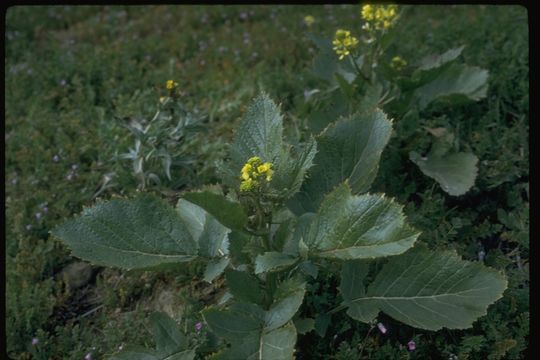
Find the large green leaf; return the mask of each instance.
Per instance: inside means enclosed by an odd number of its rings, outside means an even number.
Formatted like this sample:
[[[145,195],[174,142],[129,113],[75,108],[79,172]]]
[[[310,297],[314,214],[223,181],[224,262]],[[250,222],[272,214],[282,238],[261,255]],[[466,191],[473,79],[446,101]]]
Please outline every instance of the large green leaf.
[[[227,255],[228,250],[228,241],[227,234],[231,231],[219,222],[211,215],[202,208],[184,199],[180,199],[177,204],[177,211],[193,238],[196,239],[199,245],[199,255],[210,258]]]
[[[405,217],[400,206],[390,199],[385,198],[384,195],[352,195],[348,183],[344,183],[326,196],[317,214],[310,224],[305,241],[311,253],[317,256],[345,260],[382,257],[400,254],[412,247],[419,233],[405,223]]]
[[[454,60],[461,54],[465,46],[461,46],[459,47],[451,49],[442,54],[432,54],[425,57],[420,61],[418,69],[424,71],[429,70],[440,67],[445,64]]]
[[[150,319],[152,323],[153,333],[156,344],[156,347],[159,352],[169,353],[173,353],[186,348],[188,344],[187,339],[180,331],[176,322],[165,313],[157,312],[151,315]]]
[[[248,159],[254,156],[258,156],[265,162],[273,162],[279,157],[282,146],[282,134],[283,130],[282,121],[282,116],[278,108],[268,95],[263,93],[256,98],[248,108],[235,134],[234,140],[231,148],[232,166],[234,171],[239,177],[241,167],[246,163]]]
[[[245,359],[250,360],[292,360],[296,341],[296,331],[291,321],[280,327],[271,329],[264,326],[264,317],[265,313],[258,305],[235,303],[227,309],[210,308],[203,311],[203,316],[209,327],[215,334],[230,341],[231,347],[216,354],[210,359],[231,360]]]
[[[235,303],[227,308],[212,308],[203,310],[203,316],[211,331],[230,342],[231,346],[215,355],[211,359],[228,359],[232,360],[245,359],[261,359],[270,360],[281,359],[286,360],[293,359],[294,348],[296,341],[296,330],[291,320],[298,310],[302,303],[306,284],[299,279],[294,278],[281,283],[276,291],[273,302],[267,312],[257,305],[244,303]],[[244,287],[253,286],[245,282]]]
[[[111,359],[122,360],[193,360],[195,357],[195,350],[187,350],[188,342],[186,336],[180,331],[176,322],[166,314],[157,312],[151,315],[150,319],[152,323],[152,330],[157,349],[146,349],[138,347],[132,347],[128,346],[125,350],[112,356]]]
[[[347,179],[354,193],[366,192],[369,188],[376,175],[381,154],[389,139],[392,127],[391,122],[382,111],[378,109],[368,113],[354,115],[348,119],[340,120],[326,128],[317,138],[318,151],[314,161],[315,165],[310,170],[309,177],[305,180],[301,190],[294,199],[297,204],[290,207],[298,214],[316,211],[325,194],[326,194]]]
[[[265,320],[265,328],[268,330],[272,330],[282,326],[291,320],[302,304],[305,292],[305,283],[300,282],[298,279],[292,279],[281,283],[277,290],[274,301],[270,308],[266,313]]]
[[[414,91],[413,96],[416,100],[420,108],[423,109],[434,100],[438,98],[453,95],[460,95],[475,101],[485,97],[487,93],[488,70],[455,63],[450,65],[443,71],[432,81],[419,87]]]
[[[191,235],[189,230],[174,209],[158,198],[150,195],[141,195],[133,199],[116,199],[98,204],[90,208],[85,208],[81,215],[67,221],[52,231],[53,235],[59,238],[72,248],[73,255],[99,265],[120,267],[127,269],[152,267],[162,264],[189,261],[195,258],[198,252],[198,243]]]
[[[195,204],[202,208],[213,216],[222,224],[230,229],[242,229],[247,224],[248,218],[240,204],[229,200],[222,195],[207,191],[203,191],[201,192],[193,192],[184,194],[183,197],[190,202]]]
[[[216,278],[221,275],[229,264],[231,260],[227,257],[220,257],[222,258],[211,259],[207,264],[204,274],[204,280],[210,283]]]
[[[263,294],[259,281],[255,276],[245,271],[227,270],[225,273],[226,280],[230,291],[237,301],[242,302],[246,302],[258,304],[262,302]]]
[[[418,245],[403,255],[390,258],[365,292],[362,280],[365,269],[362,263],[351,263],[342,271],[341,291],[350,316],[364,322],[371,322],[380,310],[407,325],[429,330],[438,330],[444,327],[452,329],[462,329],[470,327],[477,318],[486,314],[488,305],[500,298],[507,285],[507,281],[502,274],[477,262],[464,261],[453,251],[431,251],[422,245]],[[351,280],[350,276],[356,276],[356,280]]]
[[[267,252],[257,256],[255,262],[255,274],[263,273],[269,271],[278,271],[284,268],[293,264],[297,261],[297,258],[287,254],[279,252]]]
[[[278,191],[283,198],[288,199],[299,191],[308,170],[312,167],[314,158],[317,151],[317,142],[311,137],[306,144],[302,148],[296,149],[296,153],[292,153],[292,148],[289,146],[284,147],[282,154],[277,161],[275,173],[271,183],[272,187]]]
[[[424,174],[436,180],[441,186],[443,190],[453,196],[459,196],[465,194],[473,185],[478,172],[477,165],[478,159],[474,154],[461,152],[457,153],[450,153],[442,157],[429,156],[423,157],[415,152],[410,152],[410,160],[416,164]]]

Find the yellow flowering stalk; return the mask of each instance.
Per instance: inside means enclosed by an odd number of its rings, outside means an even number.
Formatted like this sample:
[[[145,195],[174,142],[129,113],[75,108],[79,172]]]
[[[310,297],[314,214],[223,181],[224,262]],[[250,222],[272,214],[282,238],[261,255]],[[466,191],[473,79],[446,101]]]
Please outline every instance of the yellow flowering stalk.
[[[339,28],[336,32],[334,39],[332,43],[334,45],[333,49],[339,57],[339,60],[342,60],[344,57],[349,55],[351,50],[355,48],[359,42],[355,37],[351,36],[350,31],[344,30]]]
[[[407,64],[407,62],[399,56],[396,56],[392,58],[390,65],[393,68],[398,71],[402,70]]]
[[[311,25],[315,22],[315,18],[313,16],[309,15],[308,15],[304,17],[304,24],[305,22],[306,26],[311,27]]]
[[[387,29],[393,25],[397,18],[397,5],[368,5],[363,6],[361,10],[361,16],[367,22],[364,26],[365,29],[370,30],[374,28],[378,30]]]
[[[240,192],[247,192],[260,187],[261,183],[260,184],[259,178],[263,177],[266,181],[266,182],[270,182],[272,178],[273,172],[272,168],[273,164],[268,162],[264,163],[262,161],[259,157],[251,157],[247,162],[242,168],[240,177],[242,181],[240,185]]]

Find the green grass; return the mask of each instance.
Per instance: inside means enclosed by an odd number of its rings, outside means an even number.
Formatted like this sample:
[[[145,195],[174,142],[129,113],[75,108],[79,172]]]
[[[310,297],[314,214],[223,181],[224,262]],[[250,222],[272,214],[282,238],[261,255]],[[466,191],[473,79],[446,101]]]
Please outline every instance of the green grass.
[[[94,196],[105,174],[114,171],[119,175],[99,197],[133,194],[138,183],[131,175],[131,164],[112,161],[116,152],[126,152],[133,142],[123,123],[124,117],[151,116],[167,79],[178,81],[184,104],[205,114],[205,131],[194,136],[185,144],[187,153],[196,157],[192,177],[179,170],[175,174],[187,178],[183,190],[218,181],[214,161],[221,158],[247,103],[262,89],[281,104],[289,130],[294,130],[295,115],[303,104],[304,92],[319,84],[308,71],[315,47],[307,40],[302,18],[309,13],[317,20],[310,31],[329,37],[339,26],[359,32],[359,6],[280,6],[34,6],[9,8],[6,16],[5,73],[6,299],[7,353],[14,359],[79,359],[91,351],[95,360],[113,352],[120,344],[148,342],[147,316],[153,306],[180,312],[181,306],[160,293],[180,295],[182,286],[200,301],[194,310],[213,298],[201,295],[213,289],[196,287],[199,270],[196,266],[173,273],[152,274],[99,269],[86,287],[70,291],[61,274],[66,265],[75,261],[64,246],[48,236],[49,229],[95,201]],[[421,239],[434,247],[455,248],[466,259],[474,260],[481,249],[487,252],[485,263],[507,273],[510,285],[504,296],[469,331],[421,332],[384,318],[391,330],[387,337],[371,332],[362,354],[373,359],[417,358],[447,359],[452,352],[462,359],[526,359],[528,343],[528,132],[528,13],[519,6],[410,6],[398,24],[399,40],[387,51],[388,60],[397,53],[412,64],[423,56],[465,44],[462,61],[490,71],[488,98],[479,102],[450,107],[443,103],[434,104],[410,124],[395,119],[396,132],[384,154],[374,191],[383,191],[403,203],[412,224],[424,232]],[[425,127],[442,126],[455,128],[461,146],[474,152],[480,159],[479,174],[472,190],[461,198],[450,197],[408,161],[408,151],[424,147]],[[369,327],[338,315],[327,332],[339,336],[320,338],[312,333],[300,338],[298,359],[334,358],[354,359]],[[334,288],[336,279],[322,277],[313,292]],[[326,302],[323,296],[309,304],[305,311],[315,311]],[[418,347],[414,353],[399,348],[414,337]],[[35,348],[30,345],[33,336],[41,341]]]

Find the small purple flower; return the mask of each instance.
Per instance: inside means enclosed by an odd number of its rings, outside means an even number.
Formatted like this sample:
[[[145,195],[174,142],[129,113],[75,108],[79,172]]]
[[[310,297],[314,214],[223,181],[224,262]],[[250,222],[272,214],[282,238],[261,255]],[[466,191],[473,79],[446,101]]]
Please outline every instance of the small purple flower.
[[[84,360],[92,360],[92,358],[91,353],[87,353],[84,358]]]
[[[246,20],[248,17],[248,13],[244,12],[242,12],[240,13],[240,17],[242,20]]]
[[[12,185],[16,185],[17,183],[17,178],[13,178],[11,181]]]
[[[60,80],[59,84],[62,86],[65,86],[67,83],[65,79],[61,79],[63,80]]]
[[[73,175],[74,174],[70,173],[66,176],[66,180],[71,181],[73,179]]]
[[[36,346],[39,342],[39,339],[37,338],[33,338],[31,342],[32,346]]]
[[[78,169],[78,165],[76,164],[72,164],[71,167],[72,170],[77,170]]]
[[[42,218],[42,214],[41,212],[37,212],[35,215],[35,216],[38,221]]]
[[[57,155],[54,155],[53,160],[54,162],[58,162],[60,159],[61,158]]]
[[[199,322],[195,324],[195,328],[198,333],[202,330],[203,326],[202,322]]]
[[[49,209],[48,208],[46,205],[45,207],[42,208],[44,209],[42,209],[44,213],[47,213]]]
[[[377,326],[379,330],[380,330],[382,334],[385,334],[387,331],[386,327],[381,323],[379,323],[381,322],[377,323]]]
[[[30,231],[32,229],[32,225],[31,224],[27,224],[26,227],[25,227],[27,231]]]
[[[416,343],[412,340],[410,341],[409,341],[407,345],[409,350],[412,351],[414,351],[416,348]]]

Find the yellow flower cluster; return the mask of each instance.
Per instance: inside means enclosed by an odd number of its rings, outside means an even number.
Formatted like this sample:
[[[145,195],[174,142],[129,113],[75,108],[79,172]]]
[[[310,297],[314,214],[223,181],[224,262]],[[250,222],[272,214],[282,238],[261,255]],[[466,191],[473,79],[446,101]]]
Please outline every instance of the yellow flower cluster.
[[[363,5],[361,12],[361,16],[366,22],[365,28],[369,30],[373,27],[376,29],[388,29],[394,23],[397,18],[397,5],[390,5],[386,6],[382,5]]]
[[[166,83],[166,88],[167,90],[171,90],[175,89],[178,85],[178,83],[177,83],[172,80],[167,80]]]
[[[259,157],[251,157],[248,161],[244,166],[241,171],[241,179],[242,181],[240,187],[240,192],[247,192],[259,187],[260,185],[259,179],[262,177],[268,182],[270,182],[272,178],[274,172],[272,169],[272,163],[267,162],[263,163]]]
[[[313,16],[309,15],[308,15],[304,17],[304,23],[309,27],[315,22],[315,18]]]
[[[398,71],[399,71],[404,68],[407,64],[407,62],[399,56],[394,56],[391,61],[390,66]]]
[[[333,49],[339,57],[339,60],[342,60],[345,56],[349,55],[351,50],[357,46],[359,42],[355,37],[351,36],[350,32],[339,28],[336,32],[334,39],[332,43],[334,45]]]

